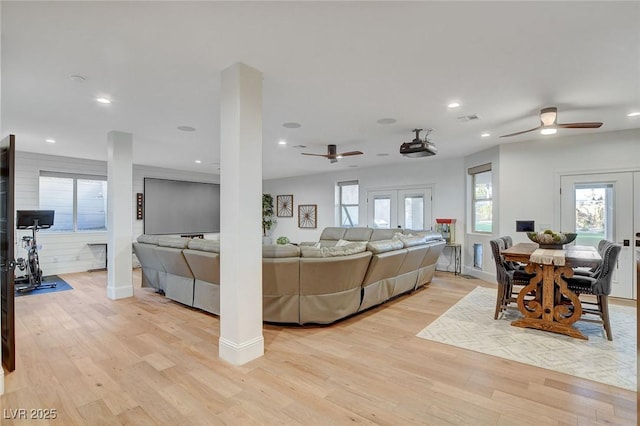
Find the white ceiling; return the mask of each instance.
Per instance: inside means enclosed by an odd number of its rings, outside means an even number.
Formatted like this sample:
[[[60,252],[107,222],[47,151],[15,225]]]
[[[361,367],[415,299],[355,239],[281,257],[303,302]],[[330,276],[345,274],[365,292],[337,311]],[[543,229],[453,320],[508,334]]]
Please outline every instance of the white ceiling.
[[[18,150],[105,160],[107,132],[117,130],[134,133],[134,163],[218,174],[219,150],[219,90],[221,70],[239,61],[261,70],[264,77],[263,148],[264,178],[274,178],[400,162],[431,162],[465,155],[502,143],[542,138],[537,132],[500,140],[499,135],[537,127],[539,108],[557,105],[559,122],[601,121],[605,124],[597,130],[560,129],[560,136],[640,127],[640,117],[629,118],[626,114],[640,109],[640,2],[258,2],[2,2],[2,132],[17,134]],[[429,138],[439,147],[438,156],[418,159],[401,157],[398,145],[412,139],[414,127],[435,129]],[[337,144],[339,151],[362,150],[366,155],[345,158],[335,165],[322,158],[301,156],[300,151],[324,153],[328,143]],[[462,123],[456,117],[477,114],[481,119]],[[94,102],[98,95],[113,99],[109,106]],[[388,126],[376,123],[380,118],[395,118],[397,122]],[[284,122],[298,122],[303,126],[295,130],[282,127]],[[82,84],[69,79],[74,73],[87,77]],[[196,132],[177,131],[176,126],[195,126]],[[462,106],[448,111],[447,104],[455,99]],[[279,138],[287,139],[288,146],[278,146]],[[45,143],[45,138],[55,138],[56,144]],[[485,131],[492,133],[490,138],[479,137]],[[307,145],[302,151],[292,145]]]

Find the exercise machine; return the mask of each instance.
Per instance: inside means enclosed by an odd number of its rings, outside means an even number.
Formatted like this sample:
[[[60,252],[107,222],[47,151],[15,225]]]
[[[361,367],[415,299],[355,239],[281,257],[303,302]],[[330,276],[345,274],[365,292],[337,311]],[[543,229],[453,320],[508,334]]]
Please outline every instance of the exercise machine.
[[[24,275],[20,277],[15,277],[14,282],[16,291],[21,292],[26,292],[35,290],[41,288],[49,288],[56,287],[56,283],[43,283],[42,279],[43,275],[40,267],[36,235],[39,230],[50,228],[54,222],[54,210],[17,210],[17,229],[32,229],[32,235],[26,235],[22,237],[22,244],[24,249],[27,250],[27,258],[16,258],[16,268],[21,271],[24,271]]]

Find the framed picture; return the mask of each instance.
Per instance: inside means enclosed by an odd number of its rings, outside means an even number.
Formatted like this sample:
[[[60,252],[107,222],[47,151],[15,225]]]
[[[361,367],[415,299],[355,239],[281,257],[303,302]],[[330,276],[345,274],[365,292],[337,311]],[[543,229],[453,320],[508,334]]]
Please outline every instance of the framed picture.
[[[298,224],[299,228],[316,228],[317,216],[317,205],[298,205]]]
[[[277,195],[277,204],[276,211],[278,217],[293,217],[293,195]]]

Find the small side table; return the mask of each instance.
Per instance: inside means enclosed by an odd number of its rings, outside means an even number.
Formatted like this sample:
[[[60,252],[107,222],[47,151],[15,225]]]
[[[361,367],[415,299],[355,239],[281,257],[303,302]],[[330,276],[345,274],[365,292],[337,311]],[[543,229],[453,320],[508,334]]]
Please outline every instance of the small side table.
[[[102,268],[91,269],[87,271],[89,272],[105,271],[107,270],[108,262],[108,258],[107,243],[88,243],[86,244],[90,247],[104,246],[105,248],[105,266]]]
[[[461,244],[457,243],[450,243],[445,245],[443,252],[448,249],[451,251],[452,261],[450,261],[449,266],[453,263],[454,269],[454,275],[461,275]],[[448,266],[445,272],[450,272]]]

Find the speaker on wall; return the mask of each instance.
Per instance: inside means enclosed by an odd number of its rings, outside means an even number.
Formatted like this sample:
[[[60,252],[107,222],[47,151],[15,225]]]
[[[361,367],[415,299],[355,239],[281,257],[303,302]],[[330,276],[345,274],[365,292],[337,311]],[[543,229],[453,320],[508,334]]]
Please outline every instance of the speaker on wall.
[[[136,196],[136,216],[137,220],[142,220],[143,218],[143,207],[144,203],[143,198],[143,193],[137,193]]]

